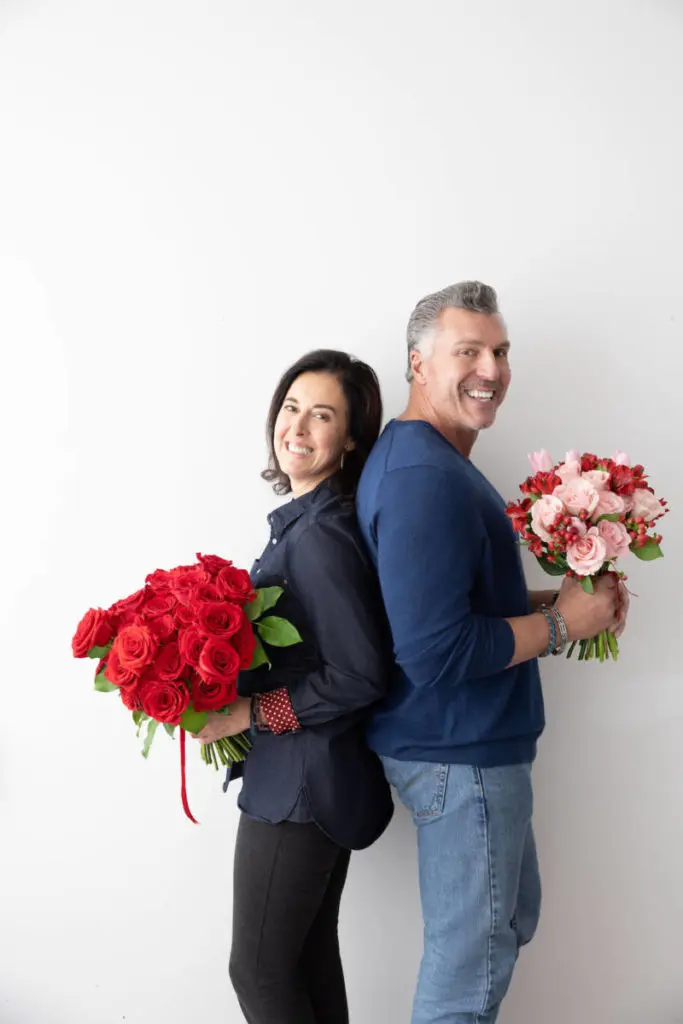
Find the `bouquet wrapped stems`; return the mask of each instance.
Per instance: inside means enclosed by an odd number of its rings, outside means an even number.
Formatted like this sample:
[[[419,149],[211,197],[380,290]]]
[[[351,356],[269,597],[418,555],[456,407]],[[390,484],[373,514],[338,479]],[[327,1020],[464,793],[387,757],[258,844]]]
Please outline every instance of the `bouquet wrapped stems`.
[[[590,660],[596,657],[601,663],[612,659],[617,662],[619,654],[618,641],[611,631],[607,630],[588,640],[574,641],[570,646],[567,652],[567,658],[572,657],[577,645],[579,649],[578,660]]]
[[[201,744],[201,757],[205,764],[214,766],[217,771],[220,766],[226,767],[230,764],[244,761],[251,748],[251,743],[247,733],[242,733],[235,736],[222,738],[211,743]]]

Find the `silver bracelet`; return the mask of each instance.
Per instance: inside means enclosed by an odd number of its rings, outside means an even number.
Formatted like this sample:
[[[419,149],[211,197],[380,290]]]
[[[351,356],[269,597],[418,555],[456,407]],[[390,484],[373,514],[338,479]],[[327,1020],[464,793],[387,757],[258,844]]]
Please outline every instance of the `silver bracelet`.
[[[544,651],[540,653],[539,657],[544,658],[554,652],[556,646],[557,634],[555,617],[547,606],[542,605],[539,610],[544,616],[549,626],[549,638],[548,645]]]
[[[560,635],[560,640],[559,644],[553,652],[553,655],[561,655],[565,650],[567,646],[568,638],[566,623],[561,613],[554,604],[551,611],[556,620]]]

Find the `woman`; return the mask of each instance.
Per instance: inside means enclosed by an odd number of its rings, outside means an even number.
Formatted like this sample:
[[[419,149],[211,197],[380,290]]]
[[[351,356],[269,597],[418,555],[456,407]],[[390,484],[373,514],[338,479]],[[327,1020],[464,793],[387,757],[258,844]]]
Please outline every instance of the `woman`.
[[[238,700],[229,718],[213,712],[198,738],[206,743],[252,726],[254,747],[246,762],[239,804],[242,811],[235,852],[231,978],[248,1024],[347,1024],[348,1012],[337,934],[338,911],[352,849],[366,848],[380,836],[391,819],[394,804],[379,761],[363,742],[363,726],[368,707],[385,694],[390,656],[380,593],[356,527],[354,497],[361,470],[380,430],[382,408],[379,386],[373,369],[341,352],[322,350],[304,356],[282,376],[272,400],[267,427],[270,463],[263,475],[279,494],[292,492],[293,499],[270,514],[271,539],[251,572],[254,586],[281,585],[285,590],[276,611],[297,624],[304,642],[291,648],[271,649],[272,664],[241,675]]]

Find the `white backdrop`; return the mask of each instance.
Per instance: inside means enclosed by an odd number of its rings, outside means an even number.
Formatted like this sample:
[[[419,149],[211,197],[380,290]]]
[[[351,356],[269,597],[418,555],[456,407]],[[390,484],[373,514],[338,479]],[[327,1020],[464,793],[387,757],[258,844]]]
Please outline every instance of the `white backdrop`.
[[[544,918],[537,940],[520,963],[501,1024],[679,1024],[683,1019],[680,925],[683,909],[681,602],[676,580],[681,553],[681,316],[683,8],[676,0],[546,2],[361,0],[332,3],[266,0],[3,0],[0,4],[0,289],[3,584],[0,588],[4,697],[0,726],[0,1021],[4,1024],[179,1024],[202,1017],[236,1024],[241,1018],[227,978],[235,798],[192,759],[189,793],[202,827],[186,822],[179,804],[177,744],[160,735],[147,764],[116,697],[91,693],[90,665],[70,660],[70,637],[83,610],[134,590],[146,572],[216,550],[247,566],[263,544],[272,496],[261,480],[264,418],[273,383],[288,363],[313,346],[343,347],[373,362],[383,381],[387,416],[402,407],[405,321],[420,295],[467,276],[497,285],[513,341],[513,387],[496,429],[481,439],[475,455],[502,492],[512,497],[531,448],[623,448],[643,462],[675,511],[665,522],[665,561],[632,569],[631,585],[637,593],[619,667],[552,664],[543,668],[549,722],[536,766],[537,828],[545,882]],[[385,838],[354,859],[342,917],[342,940],[354,1024],[407,1023],[421,940],[412,828],[400,812]]]

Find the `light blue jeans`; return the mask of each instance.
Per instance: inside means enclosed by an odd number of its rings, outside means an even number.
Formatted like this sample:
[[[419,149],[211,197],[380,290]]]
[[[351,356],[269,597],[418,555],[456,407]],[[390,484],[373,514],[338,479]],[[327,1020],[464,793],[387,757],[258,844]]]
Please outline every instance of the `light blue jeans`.
[[[526,764],[480,769],[473,766],[401,761],[382,756],[386,776],[411,814],[417,827],[420,888],[424,924],[424,950],[413,1008],[412,1024],[494,1024],[510,982],[520,947],[531,940],[538,922],[541,901],[540,880],[532,823],[531,765]]]

